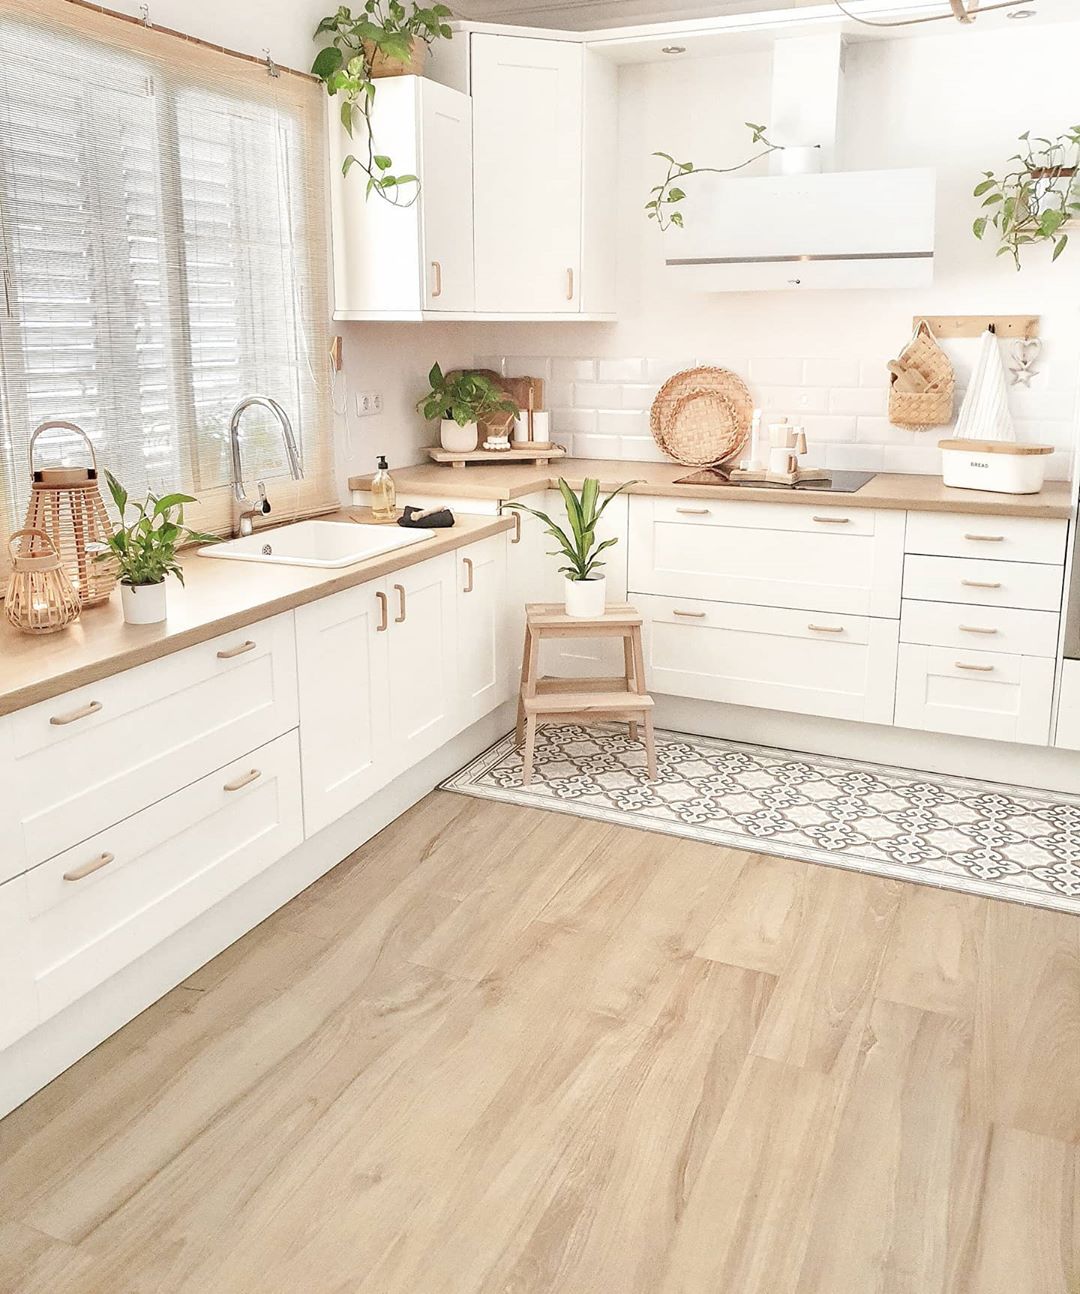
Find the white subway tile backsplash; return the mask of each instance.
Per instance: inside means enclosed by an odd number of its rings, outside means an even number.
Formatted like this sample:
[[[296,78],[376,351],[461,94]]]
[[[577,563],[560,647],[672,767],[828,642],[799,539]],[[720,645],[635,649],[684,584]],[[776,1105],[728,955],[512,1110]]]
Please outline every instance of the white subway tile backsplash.
[[[596,361],[592,359],[580,359],[556,358],[551,361],[551,377],[553,381],[572,382],[587,382],[594,381],[596,377]]]
[[[621,387],[621,405],[623,409],[632,410],[650,410],[657,392],[656,385],[634,384],[626,384]]]
[[[855,443],[850,444],[829,444],[826,448],[826,467],[833,470],[844,471],[883,471],[884,447],[880,446]]]
[[[896,357],[893,354],[883,358],[879,356],[862,360],[860,364],[860,374],[858,385],[869,388],[880,387],[887,392],[889,383],[889,372],[887,368],[888,361]],[[900,353],[905,343],[900,343],[896,349],[896,356]]]
[[[792,387],[799,386],[803,379],[803,360],[773,357],[750,358],[749,365],[749,376],[752,384],[769,387],[778,387],[783,386]]]
[[[645,376],[646,380],[659,386],[677,373],[693,367],[693,361],[688,359],[680,360],[656,359],[647,359],[645,363]]]
[[[630,436],[649,436],[649,421],[648,414],[641,411],[619,410],[600,410],[597,415],[598,431],[602,434]]]
[[[641,381],[644,375],[645,360],[641,359],[600,359],[597,363],[597,377],[600,382],[634,382]]]
[[[577,457],[605,459],[618,459],[622,457],[620,446],[620,438],[616,436],[605,436],[593,434],[574,435],[573,442],[573,454]]]
[[[548,409],[572,405],[573,395],[573,383],[559,380],[553,380],[545,383],[544,388],[544,406]]]
[[[551,418],[553,433],[560,436],[583,434],[596,432],[597,416],[596,411],[558,407],[551,410]]]
[[[536,357],[505,357],[503,373],[508,377],[536,377],[548,381],[551,376],[551,359]]]
[[[809,387],[764,387],[756,393],[756,399],[768,417],[787,416],[793,421],[797,421],[803,413],[824,413],[828,411],[829,403],[829,393],[827,389],[817,389]]]
[[[931,444],[902,446],[896,445],[886,445],[882,447],[882,470],[886,472],[931,474],[940,474],[942,465],[941,452],[937,447],[935,442]]]
[[[887,397],[884,388],[871,388],[832,388],[829,393],[829,410],[834,413],[852,415],[884,416],[887,408]]]
[[[835,442],[853,442],[856,437],[856,418],[848,416],[828,415],[815,415],[800,416],[793,421],[803,426],[810,441],[834,443]]]
[[[475,356],[473,362],[476,369],[488,369],[505,376],[504,367],[504,358],[501,356]]]
[[[859,385],[860,366],[858,359],[835,359],[824,358],[803,360],[803,375],[801,379],[803,385],[821,387],[850,387]]]
[[[609,386],[602,386],[595,383],[574,382],[573,387],[573,406],[580,408],[599,409],[607,407],[611,407],[612,403],[617,403],[619,398],[619,391]]]

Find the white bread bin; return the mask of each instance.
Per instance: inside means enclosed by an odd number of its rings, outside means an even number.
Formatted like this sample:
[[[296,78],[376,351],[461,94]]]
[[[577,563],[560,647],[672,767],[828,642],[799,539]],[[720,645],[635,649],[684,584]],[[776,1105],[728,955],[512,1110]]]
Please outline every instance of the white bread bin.
[[[1025,444],[1009,441],[984,441],[968,439],[946,439],[939,442],[943,461],[943,481],[946,486],[1011,494],[1037,494],[1043,486],[1047,456],[1053,452],[1053,446]]]

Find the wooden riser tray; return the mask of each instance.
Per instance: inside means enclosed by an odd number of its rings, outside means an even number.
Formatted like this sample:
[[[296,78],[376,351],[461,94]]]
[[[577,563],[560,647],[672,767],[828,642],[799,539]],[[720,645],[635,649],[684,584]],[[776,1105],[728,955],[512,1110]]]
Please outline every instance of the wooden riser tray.
[[[458,469],[474,463],[517,462],[529,462],[539,466],[559,458],[566,457],[567,451],[563,446],[553,445],[543,448],[537,445],[512,448],[504,451],[492,451],[478,450],[465,453],[457,453],[445,450],[440,447],[431,447],[426,450],[432,461],[441,464],[448,464]]]

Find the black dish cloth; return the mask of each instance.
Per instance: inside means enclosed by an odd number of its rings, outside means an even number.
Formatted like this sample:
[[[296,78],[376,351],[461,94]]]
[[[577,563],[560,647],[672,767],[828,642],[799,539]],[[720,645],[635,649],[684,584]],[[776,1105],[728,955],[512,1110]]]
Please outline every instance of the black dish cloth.
[[[416,519],[416,514],[426,511],[422,508],[409,505],[403,509],[403,514],[398,520],[397,525],[406,528],[431,528],[436,529],[453,527],[455,523],[454,515],[449,508],[444,507],[420,519]]]

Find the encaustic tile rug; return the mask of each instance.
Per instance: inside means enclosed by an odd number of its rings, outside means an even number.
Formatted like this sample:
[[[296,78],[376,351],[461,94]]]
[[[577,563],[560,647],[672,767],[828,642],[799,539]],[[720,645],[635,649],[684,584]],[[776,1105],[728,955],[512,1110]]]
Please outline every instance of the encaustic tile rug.
[[[760,852],[1080,913],[1080,798],[666,731],[657,731],[658,780],[648,781],[642,748],[629,740],[625,728],[567,724],[542,726],[538,732],[532,785],[522,786],[522,759],[511,732],[442,784],[446,790]]]

